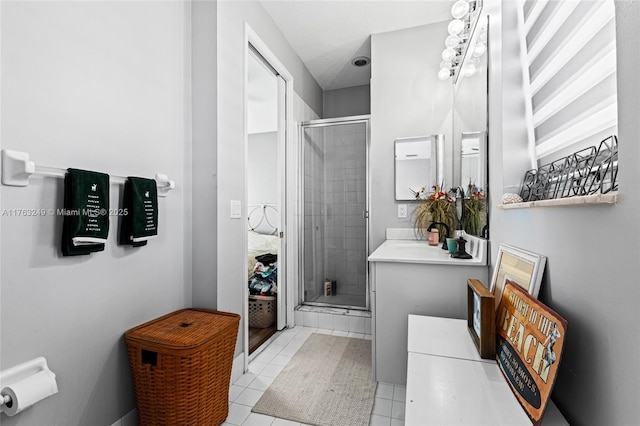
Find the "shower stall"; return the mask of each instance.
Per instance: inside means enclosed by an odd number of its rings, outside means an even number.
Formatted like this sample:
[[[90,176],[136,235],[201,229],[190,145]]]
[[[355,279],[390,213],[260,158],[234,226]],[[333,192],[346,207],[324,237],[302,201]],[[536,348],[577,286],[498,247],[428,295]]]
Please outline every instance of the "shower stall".
[[[300,238],[300,262],[301,266],[300,297],[301,304],[367,310],[369,306],[367,257],[368,251],[368,236],[369,168],[368,163],[369,141],[369,115],[331,119],[315,120],[300,123],[301,157],[301,208],[302,214]]]

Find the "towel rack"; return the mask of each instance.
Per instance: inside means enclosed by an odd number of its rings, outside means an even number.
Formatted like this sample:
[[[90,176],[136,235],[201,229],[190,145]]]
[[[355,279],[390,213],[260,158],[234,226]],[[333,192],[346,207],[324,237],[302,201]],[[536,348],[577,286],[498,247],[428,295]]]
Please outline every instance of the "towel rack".
[[[9,186],[28,186],[31,175],[36,174],[46,176],[63,177],[67,174],[67,169],[55,167],[37,165],[29,159],[29,154],[24,152],[3,149],[1,152],[2,156],[2,184]],[[166,197],[171,190],[175,188],[175,182],[169,179],[167,175],[163,174],[156,174],[155,179],[157,183],[158,193],[158,197]],[[126,176],[110,175],[110,179],[111,183],[124,184],[127,178]]]

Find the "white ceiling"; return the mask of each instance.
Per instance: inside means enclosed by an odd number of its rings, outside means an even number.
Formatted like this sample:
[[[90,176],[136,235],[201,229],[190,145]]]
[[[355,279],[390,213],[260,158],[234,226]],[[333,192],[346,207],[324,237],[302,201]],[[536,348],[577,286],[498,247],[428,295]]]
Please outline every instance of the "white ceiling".
[[[370,57],[371,53],[370,34],[392,31],[451,19],[450,9],[455,0],[415,0],[411,1],[399,0],[348,0],[336,1],[314,0],[261,0],[262,4],[293,48],[300,57],[323,90],[329,90],[368,84],[370,80],[370,65],[358,68],[350,64],[353,58],[363,55]],[[445,33],[442,39],[435,41],[443,44]],[[425,43],[434,42],[425,39]]]

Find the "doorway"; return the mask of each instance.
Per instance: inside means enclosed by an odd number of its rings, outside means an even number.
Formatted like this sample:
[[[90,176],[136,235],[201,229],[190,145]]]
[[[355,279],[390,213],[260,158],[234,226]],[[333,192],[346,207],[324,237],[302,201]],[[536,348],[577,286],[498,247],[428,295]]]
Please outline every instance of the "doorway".
[[[246,187],[247,201],[247,317],[248,329],[246,347],[249,356],[286,325],[285,280],[285,248],[284,215],[286,203],[284,185],[285,180],[286,98],[286,81],[253,45],[249,42],[247,60],[247,163],[247,183]]]

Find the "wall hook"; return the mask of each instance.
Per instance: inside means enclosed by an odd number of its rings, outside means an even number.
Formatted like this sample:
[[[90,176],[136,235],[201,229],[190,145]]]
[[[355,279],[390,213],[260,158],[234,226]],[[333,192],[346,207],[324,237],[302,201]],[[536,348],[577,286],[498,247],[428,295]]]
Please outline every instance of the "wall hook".
[[[2,184],[10,186],[28,186],[30,177],[35,171],[35,162],[30,161],[28,153],[10,150],[2,150]]]
[[[155,174],[155,178],[157,185],[157,191],[158,189],[157,195],[160,197],[166,197],[171,190],[175,189],[175,182],[169,179],[167,175],[163,174]]]

